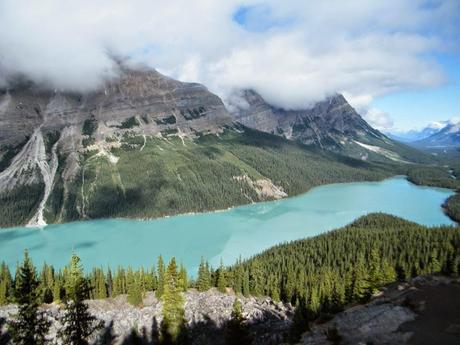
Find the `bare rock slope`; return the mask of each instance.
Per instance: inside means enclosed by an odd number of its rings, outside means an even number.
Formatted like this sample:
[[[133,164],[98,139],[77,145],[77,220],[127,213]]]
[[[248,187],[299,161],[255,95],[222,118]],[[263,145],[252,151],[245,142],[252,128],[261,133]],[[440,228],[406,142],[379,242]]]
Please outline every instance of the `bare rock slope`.
[[[428,345],[432,344],[443,345],[454,345],[459,343],[460,337],[460,301],[458,297],[460,292],[460,280],[441,276],[414,277],[410,282],[390,285],[385,289],[369,303],[349,308],[338,314],[331,320],[325,323],[314,325],[311,331],[306,333],[299,345],[362,344],[387,345],[399,344]]]
[[[237,96],[239,101],[232,105],[232,114],[237,121],[251,128],[285,137],[287,139],[299,141],[305,144],[311,144],[343,154],[364,160],[394,161],[405,163],[414,159],[417,153],[405,146],[394,141],[368,124],[347,101],[341,93],[331,96],[322,101],[315,104],[308,108],[296,110],[288,110],[275,107],[266,102],[264,98],[253,90],[244,90]]]
[[[142,307],[135,307],[126,302],[126,296],[120,296],[115,299],[95,300],[88,301],[91,313],[99,319],[103,321],[106,328],[102,333],[110,331],[115,338],[114,345],[122,344],[134,330],[137,334],[144,335],[145,340],[151,340],[152,333],[157,331],[162,319],[161,313],[162,303],[155,298],[153,293],[148,293]],[[225,326],[230,317],[235,296],[220,293],[213,289],[206,292],[200,293],[194,290],[189,290],[185,295],[185,318],[187,322],[193,344],[197,345],[206,344],[223,345]],[[293,309],[290,305],[275,302],[269,298],[252,298],[237,297],[242,304],[244,317],[254,340],[254,345],[273,345],[281,343],[284,335],[288,331],[292,321]],[[47,314],[53,322],[49,337],[54,339],[57,331],[61,326],[58,320],[62,312],[58,305],[53,304],[45,307]],[[0,318],[7,319],[17,311],[14,305],[0,307]]]

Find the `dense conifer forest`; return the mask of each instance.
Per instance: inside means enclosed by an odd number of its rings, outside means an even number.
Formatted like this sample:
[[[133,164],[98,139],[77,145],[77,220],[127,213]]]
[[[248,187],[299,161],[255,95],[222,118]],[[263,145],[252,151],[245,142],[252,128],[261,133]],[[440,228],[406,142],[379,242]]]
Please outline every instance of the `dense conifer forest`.
[[[409,168],[407,172],[408,180],[411,182],[416,184],[444,188],[449,188],[458,192],[460,188],[460,180],[458,180],[458,176],[460,176],[460,165],[457,160],[453,160],[448,163],[450,168],[438,166],[417,166]],[[458,193],[449,198],[443,205],[447,214],[456,222],[460,222],[460,197]]]
[[[456,178],[457,164],[452,167],[411,164],[356,159],[247,128],[235,126],[218,135],[197,133],[197,139],[181,138],[176,135],[165,134],[162,138],[140,136],[129,130],[120,137],[106,137],[107,143],[117,142],[109,151],[118,162],[112,165],[108,156],[89,146],[80,154],[79,169],[70,180],[63,178],[66,155],[58,155],[59,163],[52,190],[44,211],[47,223],[57,223],[82,219],[121,217],[152,218],[190,212],[201,212],[227,208],[232,206],[274,199],[272,195],[262,194],[247,181],[268,180],[291,196],[306,192],[312,187],[324,184],[340,182],[377,181],[395,175],[407,175],[410,181],[417,184],[456,189],[460,186]],[[26,223],[32,216],[43,194],[43,183],[20,187],[0,193],[0,228]],[[93,118],[84,122],[82,130],[86,139],[92,139],[97,125]],[[455,216],[456,198],[446,204],[447,213],[455,220]],[[54,143],[59,134],[53,132],[47,136],[48,146]],[[246,175],[247,179],[237,178]]]
[[[290,196],[305,192],[315,186],[329,183],[359,181],[374,181],[405,172],[400,165],[366,162],[287,140],[273,135],[245,128],[243,134],[234,129],[227,129],[218,136],[213,134],[202,135],[195,139],[181,139],[175,135],[162,138],[147,137],[144,143],[143,137],[130,132],[115,140],[120,140],[120,145],[112,147],[111,154],[118,158],[117,164],[111,164],[108,158],[90,150],[80,156],[81,168],[74,178],[63,189],[62,171],[58,170],[53,190],[45,209],[45,215],[48,222],[62,222],[80,219],[120,217],[151,218],[182,213],[209,211],[259,201],[272,200],[273,196],[260,194],[244,180],[236,178],[244,175],[253,181],[268,179],[275,185],[280,187]],[[60,166],[64,164],[64,157],[60,157]],[[89,123],[87,132],[91,134],[91,127]]]
[[[32,217],[39,204],[42,197],[43,197],[44,185],[43,183],[36,183],[36,184],[20,186],[12,190],[9,190],[3,193],[0,193],[0,227],[10,227],[19,224],[26,224]]]

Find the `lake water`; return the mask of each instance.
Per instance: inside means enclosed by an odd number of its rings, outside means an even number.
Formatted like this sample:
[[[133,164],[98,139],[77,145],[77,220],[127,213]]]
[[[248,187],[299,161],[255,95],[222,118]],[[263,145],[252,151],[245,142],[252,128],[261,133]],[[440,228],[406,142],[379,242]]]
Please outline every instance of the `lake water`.
[[[0,230],[0,259],[13,267],[22,258],[24,249],[28,248],[35,263],[39,266],[44,262],[60,267],[67,264],[73,249],[80,255],[86,268],[97,266],[151,266],[161,253],[167,260],[173,255],[188,268],[190,274],[194,275],[202,255],[217,267],[221,258],[225,264],[232,264],[239,256],[248,257],[278,243],[313,236],[344,225],[363,215],[373,212],[384,212],[427,225],[455,224],[442,212],[441,206],[445,199],[453,194],[452,190],[417,186],[410,183],[403,177],[396,177],[379,182],[334,184],[317,187],[302,195],[278,201],[247,205],[219,212],[193,215],[184,215],[148,221],[122,220],[116,219],[78,222],[48,226],[43,229],[19,228]]]

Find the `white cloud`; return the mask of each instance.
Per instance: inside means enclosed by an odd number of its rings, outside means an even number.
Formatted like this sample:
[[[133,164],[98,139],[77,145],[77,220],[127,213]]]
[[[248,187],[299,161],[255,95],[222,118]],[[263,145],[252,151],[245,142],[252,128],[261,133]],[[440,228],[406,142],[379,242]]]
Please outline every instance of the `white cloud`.
[[[375,108],[371,108],[363,115],[366,121],[373,127],[379,130],[386,131],[392,129],[394,124],[393,121],[388,114],[381,110]]]
[[[130,57],[133,61],[145,63],[181,80],[201,82],[224,97],[236,88],[253,87],[271,103],[288,108],[304,107],[332,93],[343,91],[358,109],[366,109],[374,97],[399,90],[432,87],[444,82],[445,76],[435,61],[426,56],[448,48],[458,31],[457,22],[460,18],[460,3],[456,0],[441,0],[434,5],[422,0],[339,0],[317,1],[289,0],[194,0],[96,0],[65,1],[59,0],[0,0],[0,84],[13,73],[24,73],[34,80],[48,83],[57,88],[86,90],[96,86],[104,79],[117,74],[107,52]],[[254,32],[238,25],[232,18],[239,7],[260,4],[271,11],[255,11],[248,20],[271,21],[268,29]],[[247,27],[266,28],[253,23]],[[267,12],[270,18],[263,18]]]

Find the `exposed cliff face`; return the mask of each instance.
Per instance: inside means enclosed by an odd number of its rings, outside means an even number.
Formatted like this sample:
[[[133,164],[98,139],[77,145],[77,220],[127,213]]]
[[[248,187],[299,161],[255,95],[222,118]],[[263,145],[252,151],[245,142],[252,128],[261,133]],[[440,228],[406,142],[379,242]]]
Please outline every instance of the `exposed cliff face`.
[[[361,117],[348,103],[342,95],[336,95],[316,104],[309,109],[297,110],[286,110],[277,108],[270,105],[258,94],[251,90],[244,90],[241,95],[247,103],[247,107],[240,107],[234,114],[236,119],[246,126],[267,132],[284,136],[289,139],[298,140],[307,144],[317,144],[323,147],[342,146],[351,140],[364,140],[368,137],[383,141],[387,139],[384,135],[370,126]]]
[[[29,223],[33,225],[45,225],[43,211],[52,189],[52,185],[59,165],[64,182],[71,180],[79,173],[82,161],[80,155],[92,150],[99,151],[99,155],[109,156],[107,141],[116,142],[125,135],[147,137],[173,132],[179,137],[194,136],[198,133],[216,133],[222,130],[224,126],[232,124],[232,120],[219,97],[211,93],[202,85],[194,83],[183,83],[164,76],[154,70],[134,70],[120,67],[120,77],[108,82],[98,91],[86,94],[80,94],[48,90],[26,82],[18,82],[13,88],[3,91],[0,95],[0,193],[10,191],[19,186],[28,185],[44,184],[45,190],[38,210]]]
[[[277,108],[267,103],[259,94],[252,90],[243,90],[236,97],[237,102],[231,103],[232,114],[235,120],[251,128],[277,135],[309,145],[313,145],[345,155],[363,160],[405,163],[413,161],[429,161],[429,157],[420,157],[420,153],[394,141],[370,126],[340,94],[335,95],[315,104],[308,109],[294,110],[288,110]]]
[[[148,293],[142,307],[135,307],[126,302],[126,296],[120,296],[115,299],[97,300],[88,301],[90,312],[100,320],[104,321],[105,327],[109,328],[115,338],[114,345],[129,343],[126,339],[134,330],[140,335],[145,334],[149,341],[153,329],[158,329],[162,319],[162,303],[156,299],[153,293]],[[224,334],[227,321],[231,318],[232,305],[236,296],[220,293],[214,289],[201,293],[190,289],[185,295],[185,317],[189,330],[193,345],[211,344],[216,345],[224,344]],[[284,335],[288,332],[292,322],[293,308],[289,304],[277,303],[269,298],[238,297],[242,305],[245,319],[253,338],[253,345],[273,345],[280,344],[283,340]],[[46,313],[53,322],[50,332],[50,337],[54,339],[58,330],[61,326],[58,320],[62,313],[59,306],[53,304],[45,307]],[[0,307],[0,318],[7,319],[16,312],[16,305]]]
[[[143,132],[155,133],[174,124],[175,128],[180,128],[183,132],[213,130],[231,121],[220,98],[208,91],[203,85],[192,83],[183,83],[164,76],[154,70],[138,70],[122,69],[119,78],[109,82],[97,92],[82,94],[45,90],[36,85],[28,84],[18,84],[15,88],[3,91],[0,100],[0,146],[20,144],[26,138],[31,136],[40,125],[42,130],[61,130],[66,127],[81,125],[86,119],[94,118],[102,126],[97,135],[107,135],[118,130],[115,126],[132,117],[136,117]]]

